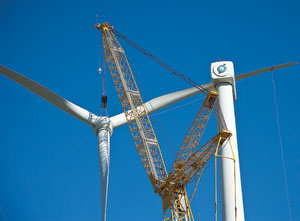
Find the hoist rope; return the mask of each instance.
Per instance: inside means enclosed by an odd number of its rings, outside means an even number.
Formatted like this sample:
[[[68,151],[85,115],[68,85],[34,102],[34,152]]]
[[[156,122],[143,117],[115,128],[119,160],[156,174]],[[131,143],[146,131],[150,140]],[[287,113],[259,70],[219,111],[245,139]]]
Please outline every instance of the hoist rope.
[[[286,171],[284,156],[283,150],[283,146],[281,133],[279,117],[278,105],[277,100],[275,84],[273,69],[271,73],[272,75],[273,93],[274,97],[275,107],[277,123],[278,132],[280,145],[281,153],[282,164],[284,177],[286,194],[288,205],[290,221],[292,221],[292,215],[290,201],[288,187]]]
[[[99,33],[99,64],[98,71],[99,75],[102,75],[102,89],[101,104],[101,108],[100,115],[103,116],[108,116],[107,108],[107,104],[106,87],[106,66],[105,51],[104,47],[101,47],[102,37],[101,39],[102,35],[100,31]],[[97,23],[95,24],[98,24],[98,13],[96,16]]]
[[[102,111],[100,112],[103,112],[103,108],[105,112],[105,116],[108,116],[107,106],[107,102],[106,87],[106,67],[105,54],[105,50],[103,46],[102,55],[102,89],[103,87],[101,100],[102,104],[101,102],[101,107]]]
[[[195,82],[183,74],[173,68],[161,60],[156,57],[152,54],[148,52],[144,49],[126,37],[117,31],[113,28],[110,27],[110,30],[119,37],[121,38],[135,48],[145,55],[152,59],[154,61],[159,64],[163,67],[171,72],[185,81],[198,89],[206,94],[207,94],[208,91],[200,85]]]
[[[105,61],[106,63],[105,58],[105,54],[104,56],[105,52],[103,47],[102,54],[102,82],[103,90],[102,95],[105,96],[106,96],[106,67],[105,63],[106,65]]]

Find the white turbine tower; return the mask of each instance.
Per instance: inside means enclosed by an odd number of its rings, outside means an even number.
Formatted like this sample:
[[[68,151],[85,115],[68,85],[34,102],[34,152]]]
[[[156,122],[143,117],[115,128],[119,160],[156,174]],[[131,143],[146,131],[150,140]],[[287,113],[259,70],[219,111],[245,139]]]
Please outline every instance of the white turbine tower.
[[[87,124],[93,127],[94,132],[98,139],[98,143],[100,170],[101,192],[101,208],[102,212],[101,217],[102,221],[106,220],[107,197],[109,170],[110,148],[110,137],[114,129],[127,123],[124,113],[111,117],[112,118],[98,116],[61,97],[43,86],[1,65],[0,66],[0,73],[36,94],[57,107]],[[223,119],[228,128],[233,134],[232,141],[237,155],[237,149],[236,134],[233,101],[236,98],[235,93],[235,80],[240,80],[254,75],[273,70],[293,65],[297,63],[291,63],[270,67],[240,75],[234,77],[233,66],[231,62],[212,63],[212,78],[213,82],[201,85],[205,89],[216,87],[219,93],[219,106],[218,119]],[[234,202],[232,193],[233,183],[233,174],[232,165],[221,162],[222,198],[223,216],[223,220],[227,221],[231,221],[234,216]],[[148,113],[149,114],[194,95],[201,93],[196,87],[187,89],[161,96],[144,103]],[[239,168],[237,172],[238,183],[237,192],[238,203],[237,204],[239,217],[243,220],[243,207]],[[228,148],[225,146],[223,151],[225,155]],[[225,71],[219,66],[225,64]],[[222,125],[221,120],[218,125]]]

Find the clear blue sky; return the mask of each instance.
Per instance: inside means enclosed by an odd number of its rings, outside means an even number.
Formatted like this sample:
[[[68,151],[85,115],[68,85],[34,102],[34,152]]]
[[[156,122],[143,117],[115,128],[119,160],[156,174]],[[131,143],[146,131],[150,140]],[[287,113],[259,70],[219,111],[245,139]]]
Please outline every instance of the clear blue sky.
[[[98,12],[101,21],[111,22],[117,30],[148,50],[198,83],[210,82],[210,63],[220,59],[233,61],[238,74],[274,65],[300,60],[300,13],[300,2],[296,0],[278,1],[155,1],[66,1],[0,0],[0,63],[40,83],[69,100],[95,113],[100,112],[101,78],[97,72],[98,66],[99,34],[93,27]],[[100,193],[97,142],[91,128],[48,103],[0,74],[0,221],[59,221],[100,220]],[[274,102],[271,73],[237,83],[236,113],[243,193],[246,221],[269,220],[280,221],[289,220]],[[115,130],[111,139],[111,164],[108,209],[108,220],[162,220],[162,202],[154,192],[138,156],[127,125]],[[299,65],[274,72],[285,161],[293,220],[300,220],[300,171],[299,128],[300,124],[298,86],[300,69]],[[127,53],[128,58],[145,101],[160,95],[189,87],[185,82],[173,76],[120,40]],[[201,104],[202,99],[189,105],[151,116],[168,169],[183,138]],[[196,220],[214,220],[213,165],[205,171],[192,206]],[[111,78],[108,73],[107,88],[110,117],[122,111]],[[216,122],[213,116],[209,123],[204,140],[216,133]],[[204,97],[200,95],[170,108]]]

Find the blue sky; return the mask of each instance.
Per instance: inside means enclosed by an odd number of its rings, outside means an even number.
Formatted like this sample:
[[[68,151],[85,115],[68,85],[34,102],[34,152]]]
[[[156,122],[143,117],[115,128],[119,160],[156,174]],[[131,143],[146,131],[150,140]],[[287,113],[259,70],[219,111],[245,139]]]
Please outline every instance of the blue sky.
[[[100,113],[101,78],[97,72],[99,52],[99,34],[93,27],[98,12],[101,22],[108,21],[120,32],[200,84],[210,82],[210,63],[220,59],[234,61],[236,75],[242,73],[274,65],[300,60],[299,1],[174,1],[35,1],[1,0],[0,5],[0,63],[38,82],[67,99],[95,113]],[[53,221],[100,220],[100,193],[97,142],[91,128],[48,103],[0,74],[0,97],[1,101],[0,116],[0,220],[15,221]],[[247,220],[289,220],[274,101],[271,72],[237,83],[236,117],[245,215]],[[115,130],[111,139],[111,164],[108,209],[108,220],[162,220],[162,204],[159,196],[155,195],[135,148],[127,125]],[[298,96],[299,65],[274,72],[288,186],[293,220],[300,220],[300,191],[299,109],[300,103]],[[168,108],[169,111],[151,116],[168,169],[204,97],[200,95]],[[189,87],[186,83],[167,72],[121,40],[143,97],[145,101],[160,95]],[[192,206],[196,220],[212,220],[214,216],[213,165],[204,174]],[[122,111],[110,74],[107,73],[108,110],[110,117]],[[216,120],[212,117],[207,128],[203,142],[216,133]],[[195,100],[199,101],[184,105]]]

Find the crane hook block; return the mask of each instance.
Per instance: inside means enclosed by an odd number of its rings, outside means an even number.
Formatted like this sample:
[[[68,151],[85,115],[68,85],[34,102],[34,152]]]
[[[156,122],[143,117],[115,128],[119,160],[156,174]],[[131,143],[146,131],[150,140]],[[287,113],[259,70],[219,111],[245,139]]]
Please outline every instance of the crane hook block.
[[[103,95],[102,94],[101,103],[101,108],[107,108],[107,96]]]

